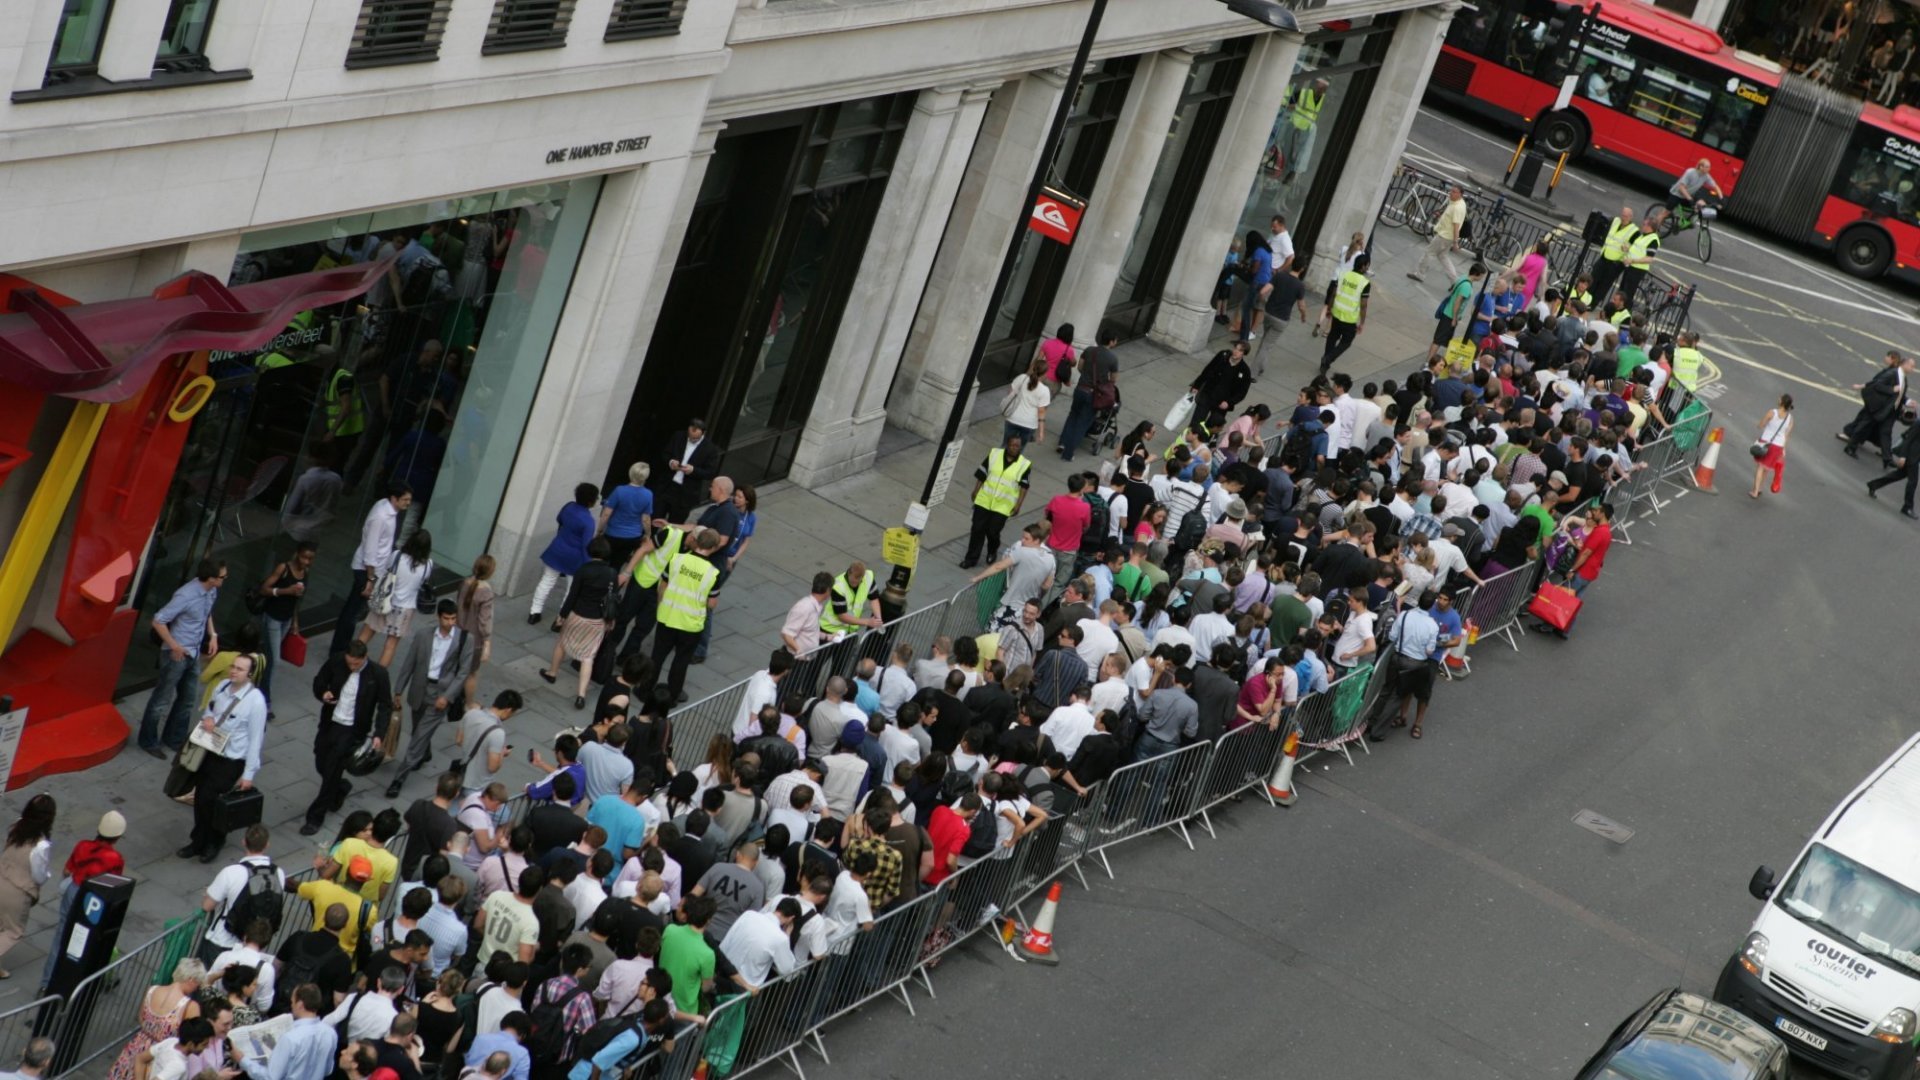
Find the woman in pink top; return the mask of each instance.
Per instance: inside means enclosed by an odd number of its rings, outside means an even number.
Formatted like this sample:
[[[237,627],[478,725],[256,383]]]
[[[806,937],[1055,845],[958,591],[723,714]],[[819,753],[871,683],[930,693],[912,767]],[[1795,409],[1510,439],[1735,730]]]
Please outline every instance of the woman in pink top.
[[[1536,245],[1533,251],[1524,257],[1519,264],[1518,270],[1524,282],[1524,293],[1529,304],[1540,296],[1540,285],[1546,275],[1548,267],[1547,255],[1548,251],[1548,243],[1543,240]]]
[[[1043,341],[1039,347],[1040,355],[1047,361],[1046,378],[1057,392],[1071,373],[1075,350],[1072,343],[1075,331],[1074,325],[1068,323],[1059,325],[1053,338]]]

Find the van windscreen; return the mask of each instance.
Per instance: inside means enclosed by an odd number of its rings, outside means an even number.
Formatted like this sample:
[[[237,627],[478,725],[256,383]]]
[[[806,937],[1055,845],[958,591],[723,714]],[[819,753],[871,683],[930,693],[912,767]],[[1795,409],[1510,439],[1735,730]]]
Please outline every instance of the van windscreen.
[[[1818,842],[1773,899],[1777,904],[1804,922],[1902,970],[1910,978],[1920,978],[1920,895]]]

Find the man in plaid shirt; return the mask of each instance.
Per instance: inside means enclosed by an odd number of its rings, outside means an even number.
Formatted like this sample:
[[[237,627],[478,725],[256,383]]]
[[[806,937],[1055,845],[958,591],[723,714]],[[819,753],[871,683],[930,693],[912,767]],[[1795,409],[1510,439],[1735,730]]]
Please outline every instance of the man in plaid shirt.
[[[570,1062],[574,1056],[574,1049],[577,1039],[595,1024],[596,1014],[591,996],[581,984],[581,980],[591,968],[593,959],[592,951],[583,942],[565,946],[560,955],[560,973],[542,984],[533,1002],[533,1013],[537,1015],[544,1005],[557,1005],[561,1008],[563,1040],[558,1056],[559,1062]]]

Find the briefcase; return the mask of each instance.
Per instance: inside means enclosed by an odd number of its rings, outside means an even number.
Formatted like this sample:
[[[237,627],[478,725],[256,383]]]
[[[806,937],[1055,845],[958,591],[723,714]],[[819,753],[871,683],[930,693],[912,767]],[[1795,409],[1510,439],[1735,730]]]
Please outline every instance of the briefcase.
[[[1559,585],[1543,584],[1529,604],[1528,612],[1563,634],[1574,620],[1583,602],[1571,589]]]
[[[215,832],[226,833],[240,830],[263,821],[264,793],[257,788],[242,790],[236,788],[218,796],[214,817]]]

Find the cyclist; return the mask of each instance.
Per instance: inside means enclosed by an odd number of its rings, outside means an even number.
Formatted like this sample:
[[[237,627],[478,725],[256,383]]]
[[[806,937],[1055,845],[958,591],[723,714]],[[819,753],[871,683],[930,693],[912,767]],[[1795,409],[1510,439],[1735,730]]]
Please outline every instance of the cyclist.
[[[1710,192],[1714,206],[1725,195],[1710,171],[1711,167],[1709,160],[1702,158],[1694,166],[1685,171],[1670,188],[1668,206],[1670,211],[1679,210],[1684,204],[1692,207],[1694,213],[1680,216],[1681,228],[1691,227],[1709,208],[1709,200],[1704,193]]]

